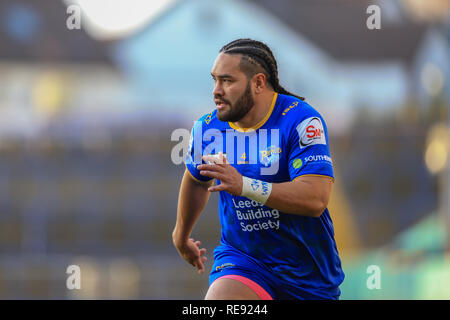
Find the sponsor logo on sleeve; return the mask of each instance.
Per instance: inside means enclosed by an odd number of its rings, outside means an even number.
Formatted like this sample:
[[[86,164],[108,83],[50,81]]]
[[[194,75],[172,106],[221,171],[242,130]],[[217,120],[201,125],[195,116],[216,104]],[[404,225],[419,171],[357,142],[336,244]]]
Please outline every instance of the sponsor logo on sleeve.
[[[326,145],[326,142],[324,128],[321,119],[318,117],[311,117],[302,121],[296,128],[299,135],[299,144],[301,149],[312,145],[321,144]]]
[[[299,169],[303,164],[302,160],[299,158],[295,159],[293,162],[293,166],[295,169]]]
[[[331,157],[327,155],[312,155],[305,157],[303,162],[306,164],[306,163],[315,162],[323,162],[328,163],[332,165],[333,163]]]
[[[305,165],[309,164],[310,163],[324,163],[328,164],[333,165],[333,163],[331,157],[327,155],[309,155],[311,156],[304,157],[303,160],[299,158],[293,160],[292,165],[293,169],[298,169]]]

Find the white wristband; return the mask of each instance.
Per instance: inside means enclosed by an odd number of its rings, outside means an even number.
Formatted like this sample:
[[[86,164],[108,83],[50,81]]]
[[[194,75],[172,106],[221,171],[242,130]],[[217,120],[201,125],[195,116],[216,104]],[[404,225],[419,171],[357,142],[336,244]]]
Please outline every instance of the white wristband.
[[[243,186],[241,195],[250,199],[260,202],[261,204],[265,204],[270,195],[272,188],[272,183],[265,182],[257,179],[253,179],[242,175],[243,181]]]

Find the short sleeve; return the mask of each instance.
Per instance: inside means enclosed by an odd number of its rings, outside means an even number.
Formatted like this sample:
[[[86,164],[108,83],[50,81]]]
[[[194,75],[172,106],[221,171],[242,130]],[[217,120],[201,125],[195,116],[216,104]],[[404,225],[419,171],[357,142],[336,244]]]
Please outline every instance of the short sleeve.
[[[205,182],[213,179],[208,177],[207,177],[200,174],[200,172],[197,168],[197,166],[203,163],[202,159],[203,149],[205,148],[205,144],[203,140],[202,129],[203,125],[201,119],[195,122],[191,132],[188,149],[186,156],[185,162],[187,170],[190,172],[191,176],[197,180]]]
[[[290,147],[289,150],[289,173],[291,181],[300,176],[305,175],[321,175],[330,177],[334,180],[333,166],[329,147],[328,132],[324,121],[318,112],[312,109],[314,112],[308,112],[308,116],[304,117],[299,121],[294,122],[290,131],[289,140]]]

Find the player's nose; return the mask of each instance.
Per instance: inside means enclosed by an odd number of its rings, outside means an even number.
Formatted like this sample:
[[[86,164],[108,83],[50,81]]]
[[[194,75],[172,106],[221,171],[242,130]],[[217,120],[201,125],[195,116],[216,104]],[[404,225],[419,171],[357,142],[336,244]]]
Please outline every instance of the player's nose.
[[[213,92],[212,92],[214,97],[219,97],[224,95],[224,91],[222,86],[220,84],[216,83],[214,86]]]

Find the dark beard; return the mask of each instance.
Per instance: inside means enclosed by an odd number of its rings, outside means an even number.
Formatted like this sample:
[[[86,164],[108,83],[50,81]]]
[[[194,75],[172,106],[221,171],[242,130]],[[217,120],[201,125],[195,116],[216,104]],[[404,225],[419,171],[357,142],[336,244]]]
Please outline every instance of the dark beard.
[[[217,113],[217,118],[222,121],[236,122],[242,119],[252,108],[254,104],[254,100],[251,91],[250,83],[248,81],[246,89],[242,96],[238,99],[234,105],[228,104],[230,106],[230,110],[224,113],[219,111]],[[224,100],[227,104],[229,102]]]

